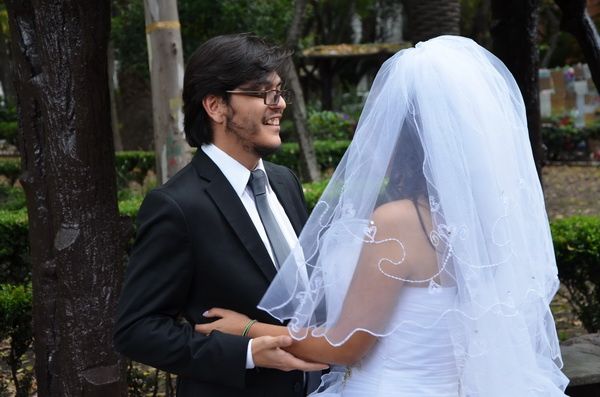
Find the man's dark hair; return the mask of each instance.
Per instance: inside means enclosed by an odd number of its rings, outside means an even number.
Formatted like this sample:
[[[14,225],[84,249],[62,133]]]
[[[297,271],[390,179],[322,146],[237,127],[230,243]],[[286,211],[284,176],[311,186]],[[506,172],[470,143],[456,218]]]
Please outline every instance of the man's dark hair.
[[[268,43],[263,39],[253,34],[246,33],[240,34],[218,36],[210,39],[197,48],[189,60],[184,74],[183,97],[184,128],[188,143],[194,147],[213,142],[213,133],[208,116],[202,105],[202,99],[208,95],[215,95],[228,100],[227,90],[233,90],[244,84],[264,84],[269,76],[274,72],[281,74],[281,70],[284,66],[284,61],[290,56],[290,52],[279,47]],[[258,86],[250,89],[261,89]]]

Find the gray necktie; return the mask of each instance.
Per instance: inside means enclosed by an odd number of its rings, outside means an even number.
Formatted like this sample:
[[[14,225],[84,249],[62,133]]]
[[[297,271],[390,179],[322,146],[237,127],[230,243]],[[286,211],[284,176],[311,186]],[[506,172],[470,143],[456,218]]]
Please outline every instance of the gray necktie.
[[[254,194],[256,206],[263,225],[267,234],[272,249],[276,260],[276,267],[279,268],[284,262],[290,252],[290,248],[269,206],[266,194],[266,175],[260,168],[252,171],[249,181],[249,185]]]

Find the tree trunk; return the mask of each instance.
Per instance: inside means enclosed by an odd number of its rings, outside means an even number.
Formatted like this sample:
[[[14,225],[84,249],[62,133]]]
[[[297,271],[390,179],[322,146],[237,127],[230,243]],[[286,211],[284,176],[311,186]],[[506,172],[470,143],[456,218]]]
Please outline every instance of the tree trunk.
[[[539,56],[537,48],[537,31],[539,11],[539,0],[492,0],[492,30],[493,52],[502,60],[513,75],[522,93],[525,105],[531,146],[536,167],[541,182],[541,171],[543,164],[543,150],[540,126],[540,110],[538,80]]]
[[[112,349],[113,319],[120,289],[126,232],[117,207],[115,166],[110,119],[110,106],[107,76],[107,46],[110,27],[109,1],[85,0],[63,0],[59,2],[32,0],[5,0],[8,9],[20,129],[19,144],[23,172],[19,179],[27,196],[30,250],[32,266],[35,369],[39,396],[125,396],[127,388],[123,362]]]
[[[459,34],[460,20],[460,0],[404,0],[407,16],[409,35],[409,39],[414,44],[420,41],[424,41],[437,36],[445,34],[450,34],[455,35]]]
[[[304,176],[308,181],[313,182],[320,179],[320,170],[317,161],[311,134],[307,126],[307,113],[303,91],[294,62],[290,56],[285,67],[285,79],[294,93],[293,100],[291,105],[292,109],[295,127],[299,142],[301,161]],[[296,0],[293,19],[289,29],[286,44],[288,48],[296,48],[300,37],[303,18],[307,0]]]
[[[115,64],[115,52],[111,41],[109,42],[108,49],[108,76],[110,100],[111,112],[111,123],[113,135],[114,146],[116,151],[123,151],[123,145],[121,137],[118,116],[116,98],[116,87],[114,81],[116,75]]]
[[[191,161],[191,149],[186,142],[183,127],[182,96],[184,67],[180,27],[176,0],[144,0],[147,39],[152,91],[154,135],[154,143],[156,158],[156,168],[159,181],[163,183]]]
[[[592,20],[586,10],[586,0],[554,0],[562,11],[561,29],[573,35],[579,43],[588,65],[596,88],[600,91],[600,37]]]

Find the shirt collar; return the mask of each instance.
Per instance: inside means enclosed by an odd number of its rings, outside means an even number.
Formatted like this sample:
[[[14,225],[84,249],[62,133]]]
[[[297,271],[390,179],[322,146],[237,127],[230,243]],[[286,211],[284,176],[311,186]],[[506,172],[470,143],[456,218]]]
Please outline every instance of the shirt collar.
[[[247,186],[250,176],[250,171],[246,167],[222,150],[213,144],[201,145],[201,150],[214,162],[224,175],[234,189],[240,198],[241,197]],[[262,159],[260,159],[255,169],[261,169],[266,173]],[[267,189],[270,189],[267,175]]]

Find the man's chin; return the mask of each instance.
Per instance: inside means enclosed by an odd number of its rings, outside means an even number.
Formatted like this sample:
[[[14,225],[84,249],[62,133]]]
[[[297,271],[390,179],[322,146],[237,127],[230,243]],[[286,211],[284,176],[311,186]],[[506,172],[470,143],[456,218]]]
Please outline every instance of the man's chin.
[[[277,152],[280,148],[282,143],[278,143],[280,144],[269,146],[255,146],[254,149],[255,153],[262,158],[266,157]]]

